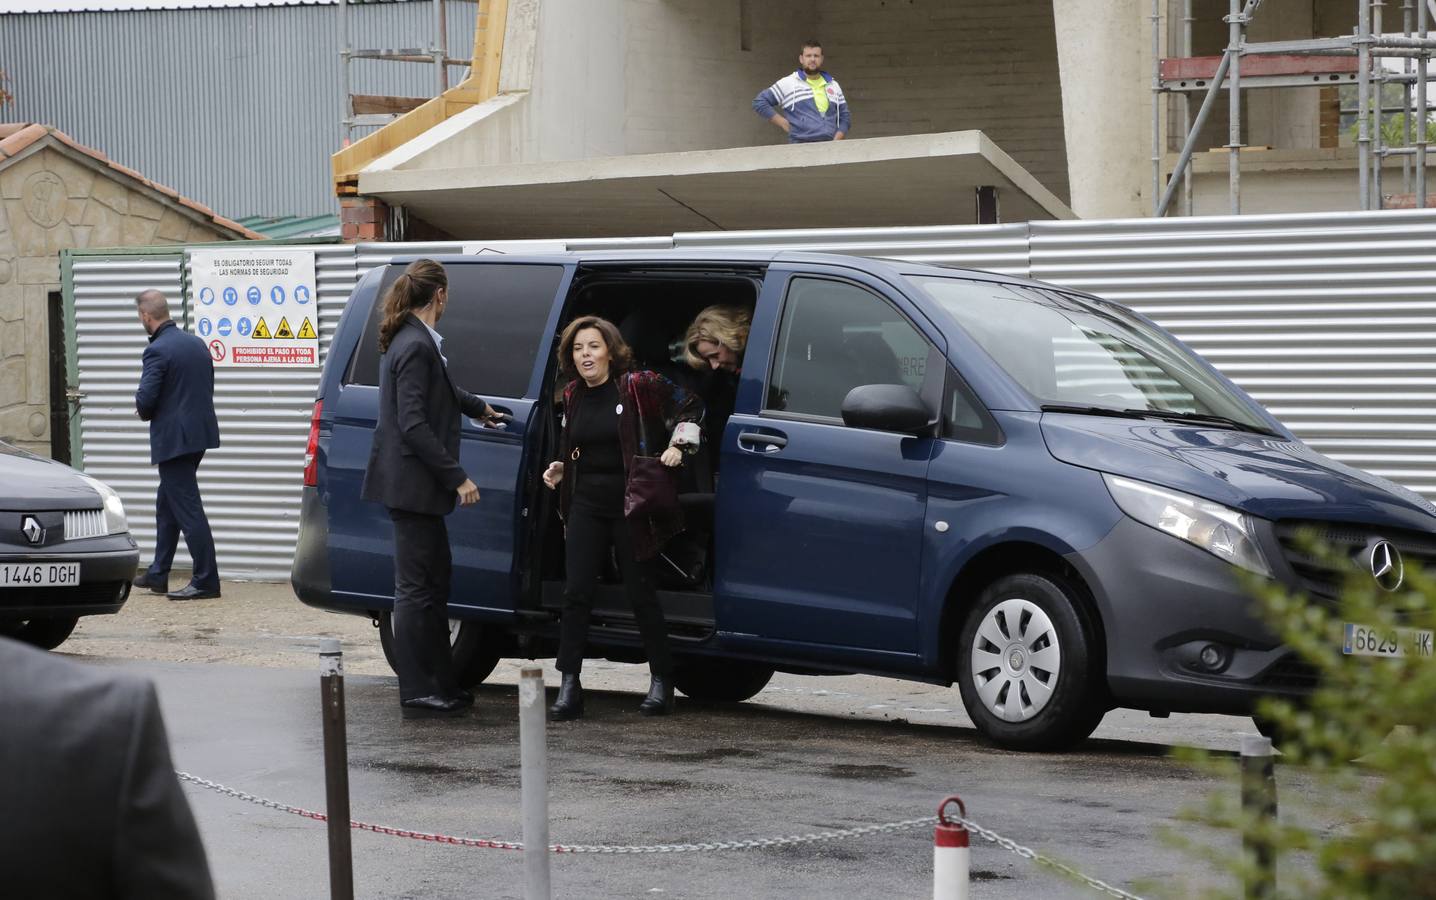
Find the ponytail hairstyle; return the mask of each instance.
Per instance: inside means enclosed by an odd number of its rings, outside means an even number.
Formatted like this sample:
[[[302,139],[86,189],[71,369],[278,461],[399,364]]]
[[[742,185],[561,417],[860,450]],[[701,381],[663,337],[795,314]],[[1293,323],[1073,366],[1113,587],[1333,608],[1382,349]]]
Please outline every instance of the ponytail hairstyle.
[[[383,299],[381,324],[379,334],[379,349],[381,354],[386,352],[394,336],[409,314],[423,308],[431,303],[439,289],[447,289],[447,276],[442,264],[430,259],[419,259],[409,264],[404,271],[393,283]]]

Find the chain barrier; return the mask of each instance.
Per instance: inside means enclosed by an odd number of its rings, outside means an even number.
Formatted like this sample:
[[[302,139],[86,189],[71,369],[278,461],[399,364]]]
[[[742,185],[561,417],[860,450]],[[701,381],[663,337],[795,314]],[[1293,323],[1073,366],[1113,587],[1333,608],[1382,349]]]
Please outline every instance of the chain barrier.
[[[642,854],[757,849],[778,847],[837,840],[860,836],[893,832],[937,824],[936,817],[930,816],[911,820],[837,830],[772,838],[681,844],[637,845],[549,845],[550,852],[570,854]],[[425,832],[351,820],[351,828],[375,833],[440,843],[489,849],[523,850],[523,843],[491,839],[462,837]],[[326,813],[287,805],[213,782],[188,773],[176,771],[181,780],[213,791],[222,795],[272,809],[320,821],[328,821]]]
[[[1039,865],[1048,867],[1082,883],[1092,889],[1123,900],[1143,900],[1141,898],[1080,872],[1072,867],[1037,852],[978,824],[972,820],[959,816],[950,816],[949,820],[960,824],[976,835]]]
[[[636,845],[549,845],[552,853],[623,855],[761,849],[816,843],[935,826],[939,820],[935,815],[908,820],[836,830],[771,838],[680,844]],[[1140,898],[1021,845],[964,817],[950,816],[949,821],[958,823],[980,837],[1037,864],[1053,869],[1095,890],[1123,900],[1142,900]],[[351,829],[451,845],[515,851],[524,849],[522,843],[493,839],[464,837],[425,832],[351,820]],[[325,813],[284,804],[216,783],[188,773],[176,771],[181,780],[229,797],[271,809],[320,821],[328,821]]]

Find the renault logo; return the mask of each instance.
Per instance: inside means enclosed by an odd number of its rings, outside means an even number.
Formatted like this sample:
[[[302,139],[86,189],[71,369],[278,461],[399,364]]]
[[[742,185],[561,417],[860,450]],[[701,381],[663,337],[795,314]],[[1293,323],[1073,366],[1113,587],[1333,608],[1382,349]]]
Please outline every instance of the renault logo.
[[[1371,547],[1368,558],[1369,568],[1377,584],[1386,591],[1396,591],[1404,581],[1404,565],[1398,549],[1387,540],[1378,540]]]
[[[30,544],[39,544],[44,540],[45,534],[45,530],[34,516],[27,515],[23,518],[22,525],[22,532]]]

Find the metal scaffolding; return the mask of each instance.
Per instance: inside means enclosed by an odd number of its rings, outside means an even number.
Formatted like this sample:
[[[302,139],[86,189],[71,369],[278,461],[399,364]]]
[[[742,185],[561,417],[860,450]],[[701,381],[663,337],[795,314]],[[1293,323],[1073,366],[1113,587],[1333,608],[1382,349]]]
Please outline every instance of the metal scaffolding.
[[[436,84],[435,97],[449,88],[448,66],[471,66],[471,59],[448,57],[446,32],[447,20],[446,0],[432,0],[434,29],[430,46],[422,48],[382,49],[356,49],[352,47],[349,6],[362,4],[365,0],[337,0],[342,38],[341,58],[345,114],[342,120],[346,142],[351,139],[355,128],[382,126],[431,99],[359,94],[353,92],[351,65],[354,60],[366,59],[428,64],[434,65]]]
[[[1403,191],[1413,193],[1416,207],[1427,207],[1428,65],[1436,45],[1428,29],[1436,13],[1436,0],[1401,0],[1402,34],[1384,33],[1383,9],[1397,0],[1357,0],[1357,24],[1352,36],[1252,43],[1246,40],[1247,29],[1263,0],[1229,0],[1228,43],[1220,58],[1192,57],[1192,0],[1182,0],[1181,57],[1161,59],[1161,0],[1152,0],[1153,82],[1153,177],[1154,215],[1166,215],[1179,185],[1183,188],[1185,213],[1191,213],[1191,159],[1200,134],[1223,87],[1228,91],[1229,113],[1228,159],[1230,213],[1241,213],[1240,177],[1242,89],[1327,86],[1346,83],[1356,84],[1358,93],[1357,134],[1360,209],[1382,208],[1382,168],[1388,157],[1402,160]],[[1178,93],[1186,138],[1169,180],[1162,186],[1162,162],[1166,136],[1161,124],[1161,104],[1168,93]],[[1403,90],[1404,140],[1401,146],[1387,146],[1381,125],[1384,113],[1395,111],[1383,102],[1385,85],[1400,84]],[[1190,112],[1190,93],[1206,91],[1194,121]],[[1389,72],[1381,61],[1390,57],[1404,60],[1401,73]],[[1252,74],[1243,74],[1243,58],[1252,58]]]

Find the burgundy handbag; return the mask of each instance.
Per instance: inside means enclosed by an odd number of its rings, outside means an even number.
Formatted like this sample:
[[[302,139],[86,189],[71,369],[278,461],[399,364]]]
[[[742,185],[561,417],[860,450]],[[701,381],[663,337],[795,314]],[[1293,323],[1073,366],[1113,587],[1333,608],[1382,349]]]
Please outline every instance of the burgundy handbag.
[[[624,514],[626,518],[671,515],[679,509],[677,486],[673,469],[663,465],[659,458],[634,456],[628,473],[624,501]]]
[[[627,476],[624,501],[624,518],[662,516],[676,514],[679,509],[676,468],[665,467],[659,458],[635,455],[631,462]],[[640,430],[643,426],[643,410],[636,390],[634,395]]]

